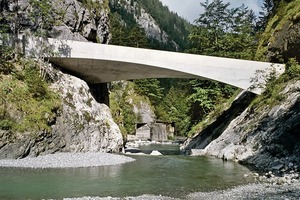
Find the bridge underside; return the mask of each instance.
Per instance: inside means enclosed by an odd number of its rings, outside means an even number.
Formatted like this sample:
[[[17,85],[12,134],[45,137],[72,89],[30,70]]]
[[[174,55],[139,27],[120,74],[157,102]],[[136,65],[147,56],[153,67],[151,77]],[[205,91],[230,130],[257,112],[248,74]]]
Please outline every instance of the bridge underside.
[[[284,65],[253,61],[224,58],[189,54],[136,48],[99,44],[84,42],[49,39],[48,43],[54,50],[56,56],[48,56],[49,61],[69,71],[85,80],[90,84],[96,84],[122,80],[128,80],[150,78],[192,78],[213,80],[221,82],[247,90],[253,83],[250,81],[257,76],[257,71],[266,71],[273,67],[279,75],[284,72]],[[38,45],[35,39],[27,42],[27,47],[31,51],[36,49]],[[261,94],[261,87],[250,91],[257,94]],[[258,79],[262,83],[264,80]]]
[[[121,80],[130,80],[150,78],[188,78],[207,79],[207,78],[191,74],[180,72],[174,70],[166,69],[150,66],[139,64],[130,63],[105,60],[88,59],[68,58],[49,58],[49,61],[54,64],[61,67],[66,70],[92,84],[104,83]]]

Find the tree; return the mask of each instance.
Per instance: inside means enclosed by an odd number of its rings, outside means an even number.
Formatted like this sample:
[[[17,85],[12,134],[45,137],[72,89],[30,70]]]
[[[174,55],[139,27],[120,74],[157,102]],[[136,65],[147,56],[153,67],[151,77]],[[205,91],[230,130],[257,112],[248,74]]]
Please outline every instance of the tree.
[[[171,87],[171,88],[166,96],[157,109],[157,115],[158,119],[163,120],[169,122],[175,122],[177,134],[183,136],[187,134],[190,127],[190,122],[191,122],[189,114],[189,105],[188,101],[186,97],[186,91],[173,87]]]
[[[125,29],[121,24],[121,16],[117,13],[111,13],[110,22],[111,38],[111,44],[125,46],[126,41],[125,40]]]
[[[221,0],[214,0],[210,3],[208,0],[200,4],[204,9],[204,13],[200,15],[196,21],[196,26],[194,26],[189,36],[190,46],[191,48],[188,52],[206,55],[236,58],[253,60],[257,44],[256,43],[257,39],[255,29],[255,17],[254,12],[244,5],[236,8],[229,8],[230,3],[225,3]],[[207,80],[191,80],[189,84],[191,89],[189,93],[190,113],[192,123],[196,123],[203,118],[214,109],[216,105],[229,98],[232,96],[236,89],[229,85]]]
[[[244,6],[236,8],[229,9],[230,3],[223,3],[222,0],[214,0],[210,4],[208,0],[204,3],[200,4],[205,10],[196,21],[196,26],[194,26],[189,36],[190,48],[188,52],[193,53],[207,55],[219,56],[237,58],[244,58],[251,59],[254,54],[254,49],[257,45],[252,41],[256,41],[254,31],[254,21],[255,17],[253,11]]]
[[[259,19],[257,23],[257,30],[260,31],[264,31],[265,28],[272,15],[274,7],[274,1],[272,0],[264,0],[262,8],[262,11],[259,12],[260,16],[259,15]]]
[[[195,49],[193,49],[192,53],[209,54],[214,54],[219,52],[223,50],[222,42],[219,42],[226,32],[228,28],[229,22],[229,11],[228,7],[230,3],[225,4],[220,0],[215,0],[211,3],[207,0],[203,3],[200,3],[203,8],[204,8],[205,12],[196,20],[195,19],[196,25],[191,32],[189,36],[189,40],[191,41],[191,46]],[[195,48],[195,44],[200,45],[200,49]]]
[[[130,32],[127,38],[126,39],[127,41],[126,46],[128,46],[140,48],[146,48],[148,47],[148,43],[147,38],[144,31],[140,28],[136,26],[130,31]]]
[[[161,88],[160,83],[158,80],[159,79],[140,79],[134,81],[135,85],[135,89],[137,93],[147,96],[153,105],[157,106],[160,102],[162,100],[163,94],[163,88]]]
[[[53,25],[55,21],[55,14],[57,13],[53,7],[51,3],[51,1],[45,0],[30,0],[29,2],[32,7],[32,11],[30,14],[30,16],[34,23],[35,34],[41,37],[46,37],[48,33],[48,29],[49,31]]]

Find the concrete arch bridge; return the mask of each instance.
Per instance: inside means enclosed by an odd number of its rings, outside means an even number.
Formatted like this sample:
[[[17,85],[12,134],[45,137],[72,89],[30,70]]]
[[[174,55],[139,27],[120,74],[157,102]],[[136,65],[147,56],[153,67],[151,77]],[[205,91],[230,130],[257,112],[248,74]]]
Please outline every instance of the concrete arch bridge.
[[[284,73],[284,65],[265,62],[252,61],[235,59],[206,56],[182,53],[136,48],[75,41],[65,40],[58,40],[49,38],[47,42],[55,52],[53,56],[48,56],[49,61],[71,72],[80,77],[92,85],[121,80],[128,80],[150,78],[190,78],[214,80],[235,86],[242,89],[247,90],[252,86],[251,80],[256,77],[260,83],[265,81],[256,75],[258,71],[263,71],[267,72],[272,68],[279,74]],[[34,49],[39,45],[37,40],[29,40],[25,48]],[[250,91],[260,95],[263,88],[254,88]]]

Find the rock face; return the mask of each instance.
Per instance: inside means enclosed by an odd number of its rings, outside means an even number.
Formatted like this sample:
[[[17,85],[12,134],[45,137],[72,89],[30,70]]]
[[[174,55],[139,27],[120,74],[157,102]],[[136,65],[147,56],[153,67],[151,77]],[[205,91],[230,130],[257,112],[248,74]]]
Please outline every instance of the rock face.
[[[149,124],[154,123],[156,118],[155,114],[153,110],[153,108],[151,108],[151,106],[149,102],[141,101],[137,102],[132,102],[133,106],[133,112],[138,116],[141,118],[140,121],[137,122],[141,123],[145,123]]]
[[[62,19],[62,24],[58,26],[54,26],[54,33],[57,34],[56,38],[60,39],[79,40],[91,41],[101,43],[107,43],[109,39],[109,26],[108,11],[104,9],[105,5],[102,9],[92,8],[87,8],[81,1],[73,0],[69,0],[65,1],[59,1],[53,4],[57,9],[62,9],[65,13]],[[104,4],[103,0],[99,0],[95,1],[92,1],[99,5],[104,5]]]
[[[141,7],[138,2],[131,3],[131,1],[130,1],[111,0],[111,4],[116,5],[117,5],[124,8],[128,13],[133,15],[134,19],[139,26],[140,28],[144,29],[146,34],[148,38],[154,39],[161,43],[167,43],[171,40],[169,36],[165,31],[161,29],[159,25],[151,15],[151,14],[147,13],[144,8]],[[171,41],[172,45],[178,50],[179,48],[178,44],[175,43],[177,42]]]
[[[60,94],[62,99],[62,107],[53,123],[51,132],[41,131],[35,135],[32,133],[13,134],[9,131],[0,131],[0,158],[22,158],[30,155],[30,157],[49,154],[57,152],[120,152],[123,147],[123,138],[119,128],[113,120],[109,109],[106,105],[98,103],[93,97],[89,91],[88,85],[83,81],[73,76],[58,72],[58,79],[51,87]]]
[[[261,39],[260,39],[257,53],[256,55],[257,59],[261,59],[273,62],[285,62],[292,58],[296,58],[299,63],[300,61],[300,52],[299,48],[300,42],[299,43],[300,33],[300,18],[299,14],[300,10],[300,5],[298,0],[285,0],[284,3],[275,3],[276,7],[273,8],[272,14],[269,20]]]
[[[255,97],[254,93],[248,92],[242,92],[236,99],[232,104],[230,108],[227,110],[220,116],[211,124],[199,133],[192,138],[188,138],[184,143],[181,148],[183,150],[186,152],[192,151],[190,150],[194,149],[203,149],[214,140],[220,136],[228,126],[231,122],[231,121],[237,117],[247,108],[250,103]]]
[[[48,31],[49,36],[60,39],[65,39],[81,41],[91,41],[101,43],[108,43],[109,39],[109,26],[108,11],[104,9],[106,6],[103,0],[90,1],[93,2],[93,6],[86,5],[83,1],[75,0],[70,0],[62,1],[58,1],[52,1],[50,5],[51,5],[51,10],[48,11],[53,13],[52,17],[55,22],[50,27]],[[20,0],[18,1],[20,24],[20,31],[21,33],[29,30],[34,32],[41,27],[41,20],[36,20],[34,17],[30,16],[32,12],[32,6],[29,2],[29,0]],[[0,0],[0,10],[5,16],[11,16],[13,12],[16,7],[15,1]],[[13,27],[13,21],[8,21],[9,17],[7,17],[6,23],[8,23],[12,29]],[[100,8],[96,8],[97,5]]]
[[[63,101],[63,108],[62,115],[58,118],[56,123],[52,128],[54,134],[63,135],[65,142],[64,150],[70,152],[120,152],[123,144],[123,138],[118,126],[113,121],[109,108],[105,105],[97,102],[90,93],[88,85],[83,81],[70,75],[62,74],[61,77],[52,87],[62,95]]]
[[[56,77],[52,87],[62,98],[62,108],[56,114],[56,119],[50,123],[52,131],[41,130],[39,133],[13,133],[9,131],[0,130],[0,158],[22,158],[28,156],[33,156],[49,154],[57,152],[119,152],[123,147],[123,139],[119,128],[114,122],[110,114],[110,110],[106,105],[98,103],[91,94],[88,85],[83,81],[75,77],[59,72],[55,72]],[[54,12],[53,16],[56,21],[50,28],[48,34],[53,37],[61,39],[66,39],[84,41],[89,41],[103,43],[107,43],[109,39],[108,11],[105,9],[107,1],[97,0],[90,1],[94,6],[89,6],[86,1],[68,0],[66,1],[51,1],[51,6]],[[30,16],[32,7],[28,0],[19,0],[20,33],[37,30],[41,26],[40,21],[36,22]],[[6,16],[12,15],[15,5],[12,1],[8,1],[0,0],[0,11]],[[3,22],[13,27],[13,22],[6,17]],[[63,13],[59,16],[56,12]]]
[[[268,51],[268,57],[270,61],[277,62],[281,60],[279,59],[282,59],[287,62],[289,58],[296,58],[299,63],[300,61],[300,52],[299,48],[300,44],[299,37],[300,39],[300,23],[296,23],[294,24],[292,22],[285,24],[282,28],[282,29],[275,33],[273,37],[277,38],[277,39],[269,44]]]
[[[218,157],[218,158],[234,160],[249,164],[261,170],[267,171],[294,170],[300,170],[300,104],[300,81],[294,81],[288,85],[282,93],[282,95],[288,98],[280,105],[273,107],[267,107],[262,110],[253,110],[248,108],[238,117],[233,120],[222,134],[205,148],[200,151],[193,151],[198,152],[202,155],[208,155]]]

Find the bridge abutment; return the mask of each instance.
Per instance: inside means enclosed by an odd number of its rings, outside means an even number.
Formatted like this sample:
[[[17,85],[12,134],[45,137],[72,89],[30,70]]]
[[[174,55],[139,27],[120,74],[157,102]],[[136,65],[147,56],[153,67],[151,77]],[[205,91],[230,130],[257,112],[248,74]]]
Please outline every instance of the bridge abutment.
[[[102,103],[107,105],[108,107],[109,105],[109,94],[108,83],[100,83],[96,84],[88,84],[92,95],[93,95],[95,99],[98,103]]]

